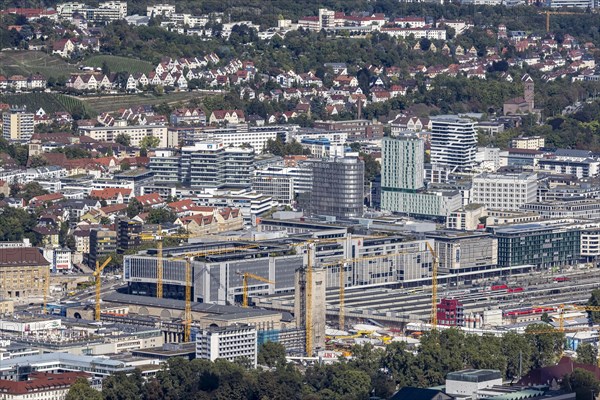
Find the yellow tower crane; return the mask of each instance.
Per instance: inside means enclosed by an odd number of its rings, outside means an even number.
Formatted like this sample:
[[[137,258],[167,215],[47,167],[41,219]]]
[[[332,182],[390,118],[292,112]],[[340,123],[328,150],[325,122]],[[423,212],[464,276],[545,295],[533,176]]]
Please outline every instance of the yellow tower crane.
[[[185,301],[184,324],[184,342],[189,342],[191,337],[191,325],[192,321],[191,302],[191,294],[192,276],[191,259],[186,257],[185,278]]]
[[[345,294],[346,288],[345,271],[348,265],[357,262],[368,260],[374,260],[384,258],[393,257],[406,254],[415,254],[423,252],[421,251],[400,251],[398,252],[353,258],[347,258],[328,263],[320,264],[325,267],[334,266],[339,266],[340,279],[339,308],[339,329],[343,330],[345,326],[345,313],[344,309],[345,303]],[[435,270],[433,273],[436,275],[435,283],[436,282],[435,298],[436,306],[435,305],[436,313],[436,326],[437,324],[437,262],[434,254]],[[427,242],[428,251],[433,251],[430,248],[429,242]]]
[[[306,271],[306,288],[305,286],[306,299],[305,308],[306,306],[305,319],[305,338],[306,352],[310,357],[313,346],[313,327],[312,320],[313,284],[313,255],[316,250],[315,246],[320,244],[333,243],[339,243],[346,240],[347,238],[341,237],[339,238],[326,238],[321,239],[317,238],[311,239],[298,243],[292,244],[293,247],[297,247],[306,246],[307,262]],[[342,298],[341,303],[341,307],[343,310],[344,298],[344,289],[342,288],[340,292]],[[361,236],[361,239],[370,238],[381,238],[386,236]],[[344,324],[344,317],[342,311],[341,323]],[[330,264],[331,265],[339,264],[340,260]],[[342,271],[341,280],[344,279]]]
[[[111,257],[108,257],[101,266],[98,261],[96,264],[96,268],[93,274],[95,281],[95,320],[100,322],[101,312],[100,298],[101,292],[101,274],[105,267],[109,264],[112,259]]]
[[[432,245],[427,241],[426,244],[428,249],[431,254],[433,259],[432,268],[432,288],[431,311],[431,318],[432,330],[436,330],[438,325],[437,314],[437,289],[438,281],[437,283],[438,265],[439,261],[436,253]]]
[[[314,248],[314,243],[308,243],[307,250],[307,256],[306,283],[306,308],[305,331],[306,350],[307,356],[312,356],[313,342],[312,310],[312,286],[313,280],[312,276],[313,270],[312,260]]]
[[[566,306],[562,304],[558,307],[559,317],[559,331],[563,332],[565,331],[564,322],[564,315],[565,309],[572,310],[592,312],[600,312],[600,306],[592,306],[584,305],[586,306],[578,305],[570,305]]]
[[[157,244],[157,265],[156,274],[157,278],[156,297],[159,298],[163,298],[163,275],[164,277],[163,268],[163,241],[164,237],[162,234],[162,228],[159,224],[156,233],[144,233],[140,234],[140,238],[145,241],[150,240],[155,240]],[[168,235],[167,238],[182,239],[187,239],[191,236],[188,234],[174,234],[172,235]]]
[[[307,250],[307,266],[305,271],[306,273],[306,284],[305,291],[306,295],[305,312],[305,343],[307,355],[311,356],[311,352],[313,347],[313,337],[312,314],[312,299],[313,295],[312,291],[313,275],[313,256],[315,244],[328,243],[338,243],[346,238],[335,238],[333,239],[311,239],[298,243],[293,244],[294,247],[306,246]]]
[[[247,309],[248,305],[248,279],[252,278],[261,282],[272,284],[276,283],[260,276],[247,272],[242,272],[236,271],[237,274],[242,276],[243,288],[243,299],[242,306]]]
[[[50,267],[48,267],[45,272],[45,275],[43,285],[43,306],[42,313],[44,314],[48,314],[47,306],[49,294],[50,284]]]
[[[184,325],[184,342],[189,342],[191,338],[192,310],[192,298],[191,294],[192,282],[192,267],[191,262],[193,257],[200,257],[217,254],[224,254],[236,251],[259,247],[259,244],[253,244],[251,245],[229,248],[209,250],[198,252],[188,252],[183,254],[185,256],[169,258],[171,260],[185,260],[185,307],[183,323]]]
[[[553,11],[547,10],[543,12],[542,12],[546,17],[546,32],[550,32],[550,16],[553,15],[577,15],[584,14],[586,13],[578,12],[557,11]]]
[[[330,266],[339,266],[339,278],[340,284],[339,291],[339,329],[344,330],[345,324],[345,270],[348,266],[350,264],[362,261],[380,259],[398,256],[400,255],[415,254],[423,252],[424,251],[401,251],[403,252],[398,252],[353,258],[345,259],[341,259],[334,262],[320,264],[323,266],[329,267]]]

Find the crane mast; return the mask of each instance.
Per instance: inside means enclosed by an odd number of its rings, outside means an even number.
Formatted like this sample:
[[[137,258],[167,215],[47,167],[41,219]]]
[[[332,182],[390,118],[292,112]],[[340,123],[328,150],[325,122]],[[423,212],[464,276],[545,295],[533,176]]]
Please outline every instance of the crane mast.
[[[186,282],[185,291],[185,312],[184,316],[185,320],[184,331],[184,342],[189,342],[191,335],[191,324],[192,320],[191,305],[191,286],[192,282],[191,261],[189,257],[187,257],[185,265],[185,278]]]
[[[437,255],[435,251],[429,242],[426,242],[427,247],[432,256],[433,260],[432,265],[432,288],[431,311],[431,320],[432,330],[436,330],[438,325],[437,314],[437,286],[438,260]]]
[[[95,313],[94,318],[96,321],[100,321],[101,315],[101,306],[100,302],[101,290],[101,273],[105,267],[109,264],[112,259],[111,257],[108,257],[101,266],[98,261],[96,264],[96,268],[93,274],[95,281]]]

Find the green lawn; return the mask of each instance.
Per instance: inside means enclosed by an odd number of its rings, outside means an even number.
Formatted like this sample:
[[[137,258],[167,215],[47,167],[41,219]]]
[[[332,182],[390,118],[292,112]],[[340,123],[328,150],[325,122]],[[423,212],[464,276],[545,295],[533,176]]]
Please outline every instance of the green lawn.
[[[87,66],[94,67],[102,67],[105,61],[111,72],[145,73],[146,75],[154,69],[153,65],[149,62],[132,58],[108,55],[95,55],[82,62]]]
[[[56,78],[61,77],[68,78],[70,74],[79,72],[77,66],[66,62],[66,61],[56,56],[47,54],[40,51],[2,51],[0,54],[0,74],[8,76],[13,75],[19,75],[28,76],[31,74],[39,73],[43,75],[47,78],[52,77]]]

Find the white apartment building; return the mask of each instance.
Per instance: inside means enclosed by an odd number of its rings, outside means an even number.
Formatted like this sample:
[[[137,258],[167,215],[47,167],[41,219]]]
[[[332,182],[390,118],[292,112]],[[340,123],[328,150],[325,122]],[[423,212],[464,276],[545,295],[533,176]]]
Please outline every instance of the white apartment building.
[[[254,175],[262,177],[286,177],[292,180],[294,193],[298,194],[310,192],[312,188],[312,164],[309,160],[305,162],[299,162],[296,167],[285,167],[271,166],[267,168],[256,170]]]
[[[490,209],[517,211],[522,205],[536,201],[538,185],[538,176],[534,173],[506,174],[488,174],[484,173],[473,178],[472,195],[473,203],[483,204]]]
[[[446,228],[454,230],[459,230],[472,231],[477,229],[480,223],[480,219],[487,216],[487,211],[484,205],[472,203],[452,212],[448,216],[446,222]]]
[[[583,257],[597,258],[596,257],[600,256],[600,229],[587,229],[581,231],[580,238],[580,255]]]
[[[277,136],[286,137],[291,127],[273,126],[266,126],[256,127],[245,124],[238,124],[220,128],[210,128],[202,131],[202,135],[211,137],[221,139],[226,147],[231,145],[237,147],[244,145],[251,145],[257,153],[262,151],[265,147],[268,140],[276,140]]]
[[[595,8],[595,1],[591,0],[547,0],[545,6],[552,8],[575,8],[586,9],[590,8],[591,9]]]
[[[534,150],[538,150],[541,148],[545,147],[545,138],[540,136],[532,136],[530,137],[519,137],[512,139],[511,144],[511,148]]]
[[[238,360],[247,360],[254,369],[257,364],[257,329],[249,325],[233,325],[226,327],[210,327],[199,332],[196,338],[196,358],[209,360],[224,359],[232,362]]]
[[[286,140],[290,140],[295,139],[297,142],[301,142],[305,139],[327,139],[332,144],[345,144],[348,139],[348,132],[336,131],[322,131],[314,132],[307,130],[300,130],[296,132],[290,132]]]
[[[389,28],[380,28],[381,32],[385,33],[393,37],[399,37],[405,39],[411,36],[415,39],[421,39],[426,38],[432,40],[446,40],[447,34],[446,29],[426,28],[405,28],[391,27]]]
[[[479,147],[476,156],[476,161],[479,165],[479,170],[487,172],[493,172],[497,171],[500,167],[500,148],[483,147]]]
[[[78,133],[92,138],[99,141],[108,142],[114,142],[118,135],[122,134],[130,136],[130,145],[137,148],[146,136],[152,136],[158,138],[160,142],[157,147],[174,147],[178,145],[178,143],[170,143],[174,140],[170,140],[171,136],[167,135],[167,126],[140,125],[138,126],[125,126],[119,127],[115,126],[103,127],[80,127]]]
[[[160,16],[169,17],[176,12],[176,8],[175,5],[165,4],[158,4],[151,6],[147,6],[147,14],[145,14],[149,17],[153,17]]]
[[[70,249],[57,247],[57,248],[52,247],[48,247],[43,249],[43,255],[45,259],[49,262],[52,272],[61,272],[70,271],[72,268],[72,254]]]
[[[57,5],[57,12],[61,18],[70,19],[75,12],[82,14],[86,19],[95,22],[105,22],[125,19],[127,15],[127,2],[123,1],[108,1],[104,2],[100,2],[97,7],[90,7],[84,3],[74,2],[63,3]]]
[[[294,183],[293,178],[282,176],[256,176],[252,178],[252,190],[265,195],[272,197],[274,201],[275,201],[281,205],[292,205],[294,202]]]

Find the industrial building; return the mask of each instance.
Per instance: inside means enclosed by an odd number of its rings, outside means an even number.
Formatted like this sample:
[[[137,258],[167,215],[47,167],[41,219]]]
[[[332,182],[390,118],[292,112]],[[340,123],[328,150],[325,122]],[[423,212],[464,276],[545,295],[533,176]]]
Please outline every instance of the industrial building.
[[[497,239],[488,233],[472,233],[453,231],[438,231],[426,234],[426,236],[435,241],[435,249],[439,262],[439,273],[453,273],[469,271],[474,271],[482,267],[497,264],[498,256],[498,246]]]

